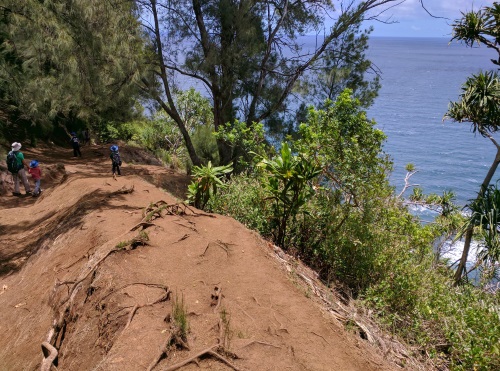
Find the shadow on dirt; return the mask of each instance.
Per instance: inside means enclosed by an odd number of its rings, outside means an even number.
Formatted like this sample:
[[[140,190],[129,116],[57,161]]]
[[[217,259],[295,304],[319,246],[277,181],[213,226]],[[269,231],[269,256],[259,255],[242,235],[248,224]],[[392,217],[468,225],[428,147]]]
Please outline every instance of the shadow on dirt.
[[[0,278],[4,276],[20,270],[24,265],[29,257],[53,243],[58,236],[74,228],[78,228],[82,226],[84,217],[91,211],[116,209],[125,210],[137,210],[127,206],[119,206],[111,205],[111,201],[121,200],[124,194],[133,192],[133,188],[131,189],[122,188],[121,190],[113,192],[106,192],[101,190],[97,190],[84,195],[74,204],[65,209],[59,211],[48,218],[44,216],[34,220],[27,224],[6,226],[0,224],[0,235],[4,236],[3,240],[5,244],[4,249],[0,250]],[[23,237],[14,239],[7,236],[15,236],[27,231],[31,231]]]

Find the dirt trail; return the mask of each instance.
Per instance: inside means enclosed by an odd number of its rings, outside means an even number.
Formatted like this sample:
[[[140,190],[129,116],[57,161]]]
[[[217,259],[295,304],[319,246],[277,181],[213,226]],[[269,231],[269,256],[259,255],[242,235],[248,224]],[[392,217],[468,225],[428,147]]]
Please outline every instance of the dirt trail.
[[[43,169],[51,169],[51,178],[42,180],[43,194],[39,198],[0,196],[0,334],[0,370],[21,370],[50,369],[50,361],[43,366],[41,344],[46,340],[57,349],[57,370],[199,370],[384,370],[397,369],[364,340],[342,328],[331,307],[325,306],[326,288],[319,290],[313,273],[298,265],[290,264],[281,252],[231,218],[204,213],[180,204],[188,179],[184,176],[155,165],[132,165],[130,160],[139,158],[133,151],[122,150],[124,176],[112,179],[106,147],[83,147],[83,158],[72,159],[70,150],[60,149],[23,150],[27,159],[38,158]],[[181,331],[184,318],[187,332]]]

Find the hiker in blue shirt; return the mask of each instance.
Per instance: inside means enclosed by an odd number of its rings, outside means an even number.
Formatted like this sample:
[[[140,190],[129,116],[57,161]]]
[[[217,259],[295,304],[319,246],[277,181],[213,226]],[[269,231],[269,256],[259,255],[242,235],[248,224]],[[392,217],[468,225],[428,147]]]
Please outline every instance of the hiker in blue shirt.
[[[119,153],[118,151],[118,147],[117,145],[113,145],[109,148],[111,152],[110,157],[112,161],[112,173],[114,178],[116,178],[116,173],[121,176],[120,167],[122,164],[121,158]]]

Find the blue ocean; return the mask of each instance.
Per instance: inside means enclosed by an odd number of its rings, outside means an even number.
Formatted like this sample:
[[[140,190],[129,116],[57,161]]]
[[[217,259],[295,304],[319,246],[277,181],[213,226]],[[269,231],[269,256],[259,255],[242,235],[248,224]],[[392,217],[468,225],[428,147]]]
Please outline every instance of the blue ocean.
[[[450,44],[448,38],[392,38],[372,37],[370,41],[370,46],[367,56],[381,71],[382,87],[374,104],[368,111],[368,116],[376,121],[378,126],[388,137],[385,146],[385,152],[391,156],[394,163],[394,170],[390,180],[398,191],[402,189],[406,172],[405,165],[412,162],[419,171],[410,179],[424,189],[424,193],[441,193],[445,190],[453,190],[457,197],[456,202],[463,206],[469,200],[474,198],[495,156],[496,149],[490,140],[474,134],[469,123],[457,123],[450,120],[443,121],[449,102],[458,100],[462,85],[469,76],[483,70],[492,70],[495,66],[489,61],[497,55],[485,47],[468,48],[464,45],[455,42]]]

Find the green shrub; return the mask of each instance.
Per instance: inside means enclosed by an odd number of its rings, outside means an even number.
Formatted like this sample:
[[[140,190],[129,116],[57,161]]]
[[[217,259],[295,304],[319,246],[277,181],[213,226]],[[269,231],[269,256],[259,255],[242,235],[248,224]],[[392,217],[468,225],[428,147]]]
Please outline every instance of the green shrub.
[[[206,166],[205,166],[193,166],[193,175],[192,173],[193,180],[188,187],[188,202],[196,207],[200,209],[204,209],[210,199],[216,195],[218,190],[225,187],[224,183],[220,178],[225,175],[230,173],[232,170],[231,164],[224,166],[213,167],[210,161]]]
[[[264,236],[270,236],[270,221],[272,217],[272,212],[271,205],[267,202],[265,190],[258,179],[244,174],[232,176],[224,188],[219,190],[217,197],[210,199],[208,206],[214,212],[230,216],[247,226],[250,229],[258,231]]]

